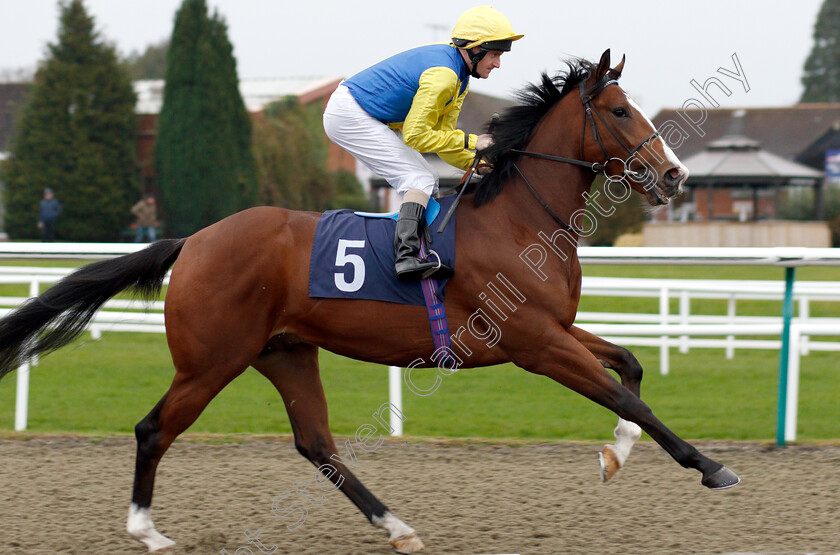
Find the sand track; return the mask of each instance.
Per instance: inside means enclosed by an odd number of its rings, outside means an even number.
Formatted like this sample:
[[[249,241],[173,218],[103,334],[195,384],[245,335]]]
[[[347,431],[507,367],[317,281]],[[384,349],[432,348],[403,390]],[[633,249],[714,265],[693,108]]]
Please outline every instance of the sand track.
[[[695,442],[703,452],[740,473],[743,483],[734,489],[713,492],[701,487],[699,473],[681,468],[653,443],[638,444],[626,466],[608,486],[598,483],[597,445],[563,443],[521,446],[389,442],[373,453],[358,452],[358,476],[378,497],[422,536],[429,553],[625,553],[840,553],[840,445],[779,447],[750,443]],[[294,493],[277,504],[281,510],[303,501],[309,507],[305,522],[292,532],[285,528],[303,514],[294,510],[285,519],[272,514],[272,500],[315,477],[315,468],[301,458],[287,439],[255,439],[233,444],[177,442],[164,459],[159,470],[153,515],[159,530],[179,542],[173,553],[220,553],[222,547],[232,554],[247,542],[244,532],[261,530],[260,540],[268,547],[277,546],[275,553],[392,554],[383,531],[373,528],[341,493],[324,494],[321,506]],[[128,438],[97,440],[63,437],[0,441],[0,553],[143,553],[145,548],[128,537],[124,530],[133,474],[134,442]]]

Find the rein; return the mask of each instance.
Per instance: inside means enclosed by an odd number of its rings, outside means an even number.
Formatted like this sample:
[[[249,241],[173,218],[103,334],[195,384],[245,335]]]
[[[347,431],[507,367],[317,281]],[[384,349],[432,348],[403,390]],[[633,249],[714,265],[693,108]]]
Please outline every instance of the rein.
[[[594,137],[607,161],[602,163],[563,157],[516,149],[510,149],[510,153],[551,161],[571,164],[588,168],[594,173],[605,172],[607,163],[612,159],[602,141],[597,129],[594,113],[610,133],[628,154],[624,162],[624,175],[633,174],[639,176],[638,172],[632,172],[627,168],[627,163],[644,145],[660,136],[659,131],[655,131],[631,150],[627,147],[619,136],[591,103],[593,99],[609,85],[618,84],[617,79],[609,79],[609,75],[589,89],[585,89],[584,82],[580,83],[580,96],[586,115],[583,124],[581,135],[581,158],[583,154],[587,120],[589,123]],[[556,222],[564,229],[579,235],[584,234],[581,230],[567,223],[553,211],[530,183],[516,163],[513,163],[514,168],[522,179],[533,196]]]

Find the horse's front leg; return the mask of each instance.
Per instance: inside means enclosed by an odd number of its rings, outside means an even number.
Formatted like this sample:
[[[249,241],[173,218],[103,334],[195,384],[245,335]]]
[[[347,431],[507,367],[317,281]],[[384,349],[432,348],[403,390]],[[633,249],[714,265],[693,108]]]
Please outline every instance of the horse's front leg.
[[[551,330],[540,337],[540,343],[545,346],[538,349],[526,349],[513,353],[515,363],[531,372],[549,377],[614,412],[623,419],[637,424],[647,433],[683,467],[696,469],[703,474],[702,484],[713,489],[735,486],[740,480],[737,475],[719,463],[710,459],[675,434],[653,415],[652,411],[640,398],[610,375],[591,352],[567,330],[556,324],[546,323],[546,327],[538,326],[534,329]]]
[[[616,345],[577,327],[573,326],[568,330],[570,334],[582,344],[589,352],[593,354],[603,367],[614,370],[619,376],[623,385],[638,397],[640,397],[640,388],[643,371],[642,367],[634,355],[627,349]],[[615,443],[606,445],[599,454],[599,458],[602,482],[606,482],[624,465],[635,443],[641,436],[641,428],[635,423],[619,418],[614,433],[616,439]]]

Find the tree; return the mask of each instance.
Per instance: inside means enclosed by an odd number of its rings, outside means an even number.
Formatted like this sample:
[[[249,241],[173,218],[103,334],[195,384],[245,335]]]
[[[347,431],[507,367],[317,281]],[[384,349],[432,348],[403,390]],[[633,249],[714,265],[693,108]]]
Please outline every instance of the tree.
[[[346,171],[330,172],[327,167],[327,146],[322,129],[320,104],[303,106],[293,97],[267,105],[263,117],[255,122],[255,152],[261,201],[265,204],[298,210],[321,211],[340,208],[368,209],[369,203],[359,182],[353,174]]]
[[[840,102],[840,0],[824,0],[813,31],[814,46],[805,63],[803,76],[801,80],[805,88],[800,101],[804,103],[823,102]]]
[[[184,0],[177,14],[168,52],[163,107],[160,115],[155,157],[160,188],[164,200],[168,231],[177,236],[185,236],[255,203],[257,190],[251,142],[251,121],[239,91],[236,64],[227,35],[227,26],[217,11],[209,18],[205,0]]]
[[[816,220],[814,197],[814,190],[810,188],[787,188],[783,192],[783,200],[780,204],[780,215],[782,219],[789,220],[812,221]],[[824,219],[828,223],[832,238],[832,247],[840,247],[840,189],[830,187],[825,191],[824,204]]]
[[[118,60],[114,47],[102,41],[94,27],[94,20],[86,12],[82,0],[60,2],[60,23],[57,43],[48,45],[47,59],[43,62],[16,130],[10,151],[10,157],[3,166],[3,180],[5,184],[6,230],[13,238],[32,238],[37,236],[36,222],[39,203],[45,188],[52,188],[64,207],[57,227],[60,238],[79,241],[114,241],[130,220],[129,209],[139,192],[137,167],[135,157],[136,120],[134,110],[136,99],[130,77]]]
[[[622,190],[623,185],[617,182],[609,184],[610,195],[605,194],[604,189],[608,186],[604,178],[599,176],[593,185],[590,199],[587,203],[590,215],[596,215],[597,228],[586,240],[587,244],[594,246],[612,246],[618,237],[626,233],[636,233],[641,231],[645,217],[645,210],[640,207],[641,199],[634,192]],[[608,199],[623,199],[619,202],[613,202]]]
[[[164,40],[155,44],[149,45],[142,54],[137,52],[133,52],[127,57],[126,62],[129,66],[133,79],[137,80],[148,79],[161,79],[165,78],[167,53],[169,48],[169,40]]]

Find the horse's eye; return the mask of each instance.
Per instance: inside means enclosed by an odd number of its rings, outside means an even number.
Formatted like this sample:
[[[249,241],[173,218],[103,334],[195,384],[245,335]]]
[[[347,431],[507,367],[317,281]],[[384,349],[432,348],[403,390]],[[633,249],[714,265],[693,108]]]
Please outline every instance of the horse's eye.
[[[616,107],[618,108],[614,108],[612,112],[614,116],[621,118],[628,117],[629,113],[625,108],[621,107]]]

